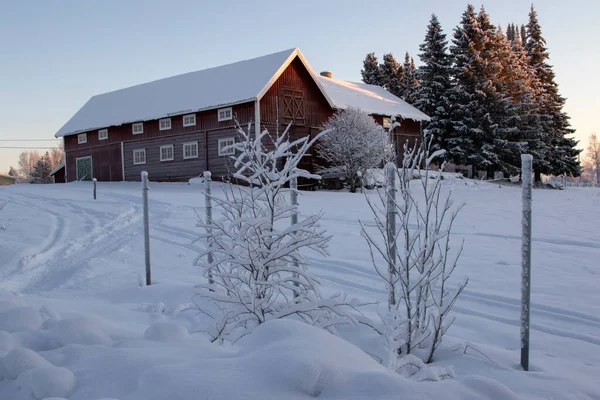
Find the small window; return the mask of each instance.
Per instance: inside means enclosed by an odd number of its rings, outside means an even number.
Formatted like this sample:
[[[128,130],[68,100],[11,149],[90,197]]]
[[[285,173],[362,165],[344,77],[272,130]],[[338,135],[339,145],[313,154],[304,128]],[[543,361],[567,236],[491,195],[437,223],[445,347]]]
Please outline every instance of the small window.
[[[218,110],[218,121],[222,121],[231,120],[232,118],[232,108],[230,107],[226,108],[223,108]]]
[[[83,144],[87,143],[87,133],[83,133],[78,135],[78,144]]]
[[[234,155],[235,153],[235,148],[232,145],[236,142],[234,138],[224,138],[218,140],[218,152],[219,156],[223,156]],[[225,150],[223,150],[223,149],[228,146],[232,146],[232,147],[229,148]]]
[[[170,118],[167,118],[159,120],[159,130],[170,130],[171,128],[171,120]]]
[[[198,142],[190,142],[188,143],[184,143],[183,146],[183,158],[186,159],[198,158]]]
[[[383,128],[390,129],[392,125],[391,120],[389,117],[384,117],[383,120],[383,124],[382,122]]]
[[[134,135],[139,134],[143,134],[144,130],[143,126],[143,122],[139,122],[141,123],[136,123],[132,124],[132,134]]]
[[[184,115],[183,118],[183,126],[186,127],[191,126],[195,126],[196,124],[196,116],[195,114],[192,114],[188,115]]]
[[[108,131],[107,129],[103,129],[98,131],[98,140],[107,140],[108,138]]]
[[[145,164],[146,162],[146,150],[144,149],[135,149],[137,150],[133,150],[133,163],[134,165]]]
[[[175,146],[171,145],[160,146],[160,161],[169,161],[174,160],[174,147]]]

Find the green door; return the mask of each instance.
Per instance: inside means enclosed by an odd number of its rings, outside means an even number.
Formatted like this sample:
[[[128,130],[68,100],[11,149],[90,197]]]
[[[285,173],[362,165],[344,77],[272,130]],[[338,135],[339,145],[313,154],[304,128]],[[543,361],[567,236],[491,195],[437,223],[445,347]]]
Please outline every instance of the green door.
[[[77,181],[92,181],[92,157],[84,157],[82,158],[77,158],[76,161]]]

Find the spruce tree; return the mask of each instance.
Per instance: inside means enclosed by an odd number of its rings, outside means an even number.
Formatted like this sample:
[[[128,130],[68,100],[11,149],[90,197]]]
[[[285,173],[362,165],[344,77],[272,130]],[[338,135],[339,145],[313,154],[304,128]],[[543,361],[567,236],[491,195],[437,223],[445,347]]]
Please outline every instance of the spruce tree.
[[[48,151],[46,154],[39,159],[35,165],[34,170],[31,174],[31,183],[44,184],[52,183],[52,179],[50,175],[51,168]]]
[[[400,83],[401,88],[400,89],[401,95],[400,97],[409,104],[413,104],[417,99],[417,95],[419,84],[416,74],[416,67],[413,59],[408,52],[406,52],[403,67],[403,72],[402,79]]]
[[[403,68],[391,53],[383,55],[383,62],[380,66],[380,71],[382,86],[387,90],[393,94],[398,97],[402,97],[401,88],[401,83],[403,76]]]
[[[451,112],[449,124],[452,128],[447,134],[444,141],[447,153],[447,158],[456,163],[467,165],[470,157],[481,140],[481,135],[477,128],[477,119],[480,112],[475,94],[476,77],[472,74],[475,70],[471,68],[475,61],[474,47],[475,33],[477,26],[476,14],[473,6],[469,4],[462,16],[460,24],[455,28],[450,49],[452,60],[452,75],[454,82],[450,95]]]
[[[367,54],[363,63],[363,71],[361,69],[362,81],[367,84],[382,86],[382,81],[377,56],[376,58],[375,53],[372,52]]]
[[[416,71],[419,82],[418,98],[414,105],[432,119],[423,123],[424,131],[433,135],[433,149],[448,149],[447,139],[449,134],[452,130],[452,126],[450,118],[451,104],[450,96],[452,87],[451,80],[451,60],[448,51],[448,42],[436,14],[432,14],[426,33],[424,42],[419,47],[419,57],[422,63]]]
[[[529,63],[540,85],[540,90],[535,101],[538,105],[540,114],[543,115],[541,122],[543,136],[547,149],[545,163],[541,165],[534,160],[534,166],[536,173],[536,181],[540,180],[542,173],[555,175],[568,174],[576,176],[580,174],[579,154],[580,150],[576,149],[577,141],[569,136],[576,132],[570,126],[568,115],[562,110],[566,100],[559,93],[552,66],[548,63],[549,55],[537,16],[537,13],[532,5],[529,15],[529,21],[526,28],[526,49]]]

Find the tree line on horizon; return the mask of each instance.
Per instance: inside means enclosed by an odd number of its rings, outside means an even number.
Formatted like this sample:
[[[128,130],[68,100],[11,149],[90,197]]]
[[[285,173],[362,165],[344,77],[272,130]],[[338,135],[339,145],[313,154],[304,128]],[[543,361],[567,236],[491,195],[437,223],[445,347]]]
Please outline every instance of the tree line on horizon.
[[[541,174],[580,176],[581,170],[577,141],[570,136],[575,132],[570,125],[568,115],[562,110],[566,99],[560,95],[553,68],[549,63],[549,53],[535,9],[531,6],[528,23],[524,25],[509,24],[505,30],[491,23],[489,15],[483,6],[477,13],[473,5],[468,5],[454,31],[450,44],[437,17],[434,13],[427,28],[424,42],[419,45],[421,65],[417,68],[407,52],[404,64],[399,64],[391,53],[385,54],[381,65],[374,53],[369,53],[363,62],[362,79],[364,83],[381,86],[431,117],[431,121],[423,123],[424,130],[434,136],[434,147],[446,149],[446,160],[461,165],[472,166],[474,172],[483,170],[492,178],[495,172],[515,174],[520,172],[520,155],[526,152],[533,155],[536,182],[541,180]]]

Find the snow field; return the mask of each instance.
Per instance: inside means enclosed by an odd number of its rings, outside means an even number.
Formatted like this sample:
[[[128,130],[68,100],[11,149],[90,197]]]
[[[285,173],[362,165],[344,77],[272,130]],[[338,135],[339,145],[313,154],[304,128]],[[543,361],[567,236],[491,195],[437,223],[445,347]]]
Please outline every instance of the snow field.
[[[0,189],[0,201],[9,201],[0,215],[0,222],[10,220],[9,231],[0,233],[0,320],[0,398],[20,400],[56,396],[71,399],[185,399],[201,395],[205,398],[308,398],[318,395],[325,399],[396,398],[400,392],[408,398],[491,399],[600,399],[597,374],[600,363],[600,277],[597,260],[600,256],[600,234],[595,223],[600,217],[600,192],[594,189],[534,190],[533,219],[532,330],[532,372],[519,371],[520,189],[466,180],[445,179],[444,186],[454,189],[455,201],[467,203],[457,221],[454,233],[457,240],[465,238],[465,250],[455,277],[469,276],[470,283],[455,307],[456,319],[432,368],[453,369],[454,379],[422,384],[390,373],[377,363],[379,343],[367,327],[342,327],[339,338],[291,320],[269,322],[230,348],[208,342],[200,332],[211,321],[189,310],[200,273],[192,264],[202,243],[192,243],[198,233],[195,213],[203,214],[202,185],[151,183],[150,202],[152,268],[155,285],[140,288],[136,279],[143,270],[143,237],[141,229],[141,189],[138,183],[98,183],[98,201],[91,200],[91,186],[84,183],[63,185],[21,185]],[[373,272],[357,220],[370,221],[363,195],[338,192],[302,193],[299,199],[301,213],[324,212],[322,226],[333,235],[329,259],[306,253],[326,295],[340,291],[365,301],[385,301],[385,290]],[[12,378],[7,377],[5,358],[18,349],[8,360]],[[33,387],[44,380],[61,384]],[[375,306],[364,309],[365,315],[375,315]],[[22,360],[25,370],[18,369],[17,360]]]

